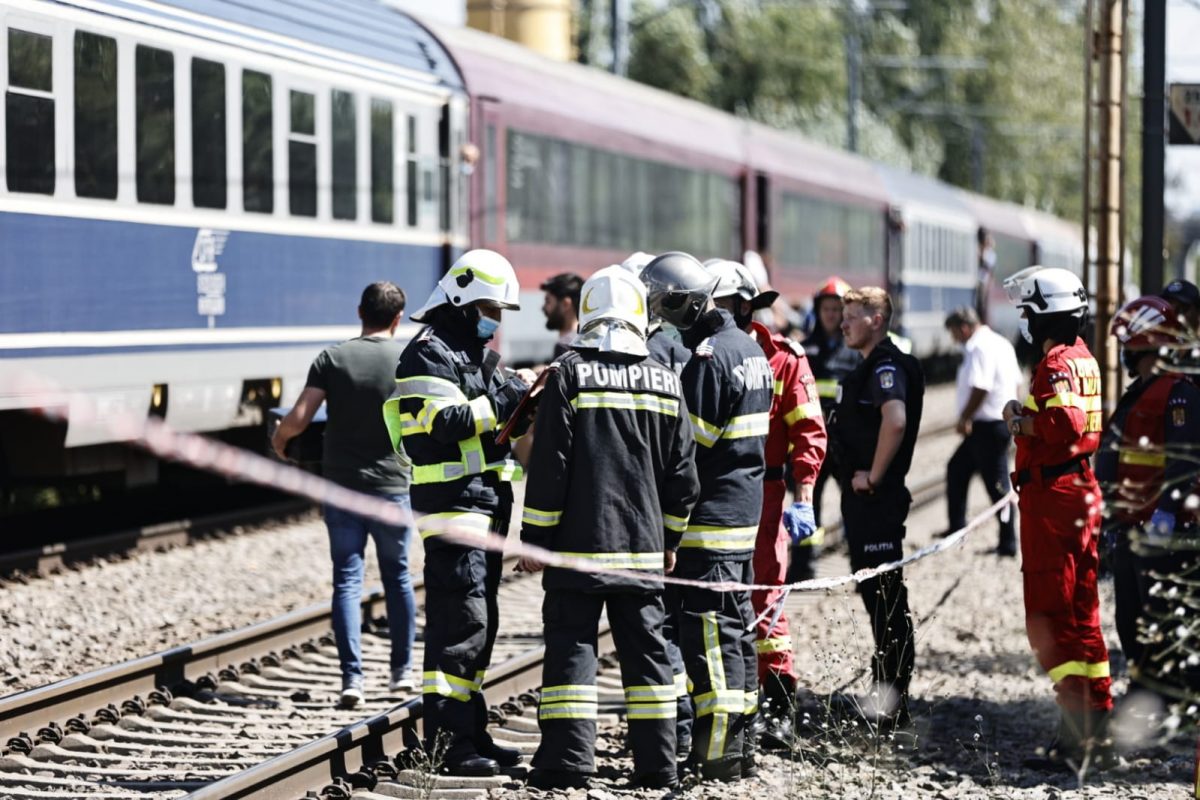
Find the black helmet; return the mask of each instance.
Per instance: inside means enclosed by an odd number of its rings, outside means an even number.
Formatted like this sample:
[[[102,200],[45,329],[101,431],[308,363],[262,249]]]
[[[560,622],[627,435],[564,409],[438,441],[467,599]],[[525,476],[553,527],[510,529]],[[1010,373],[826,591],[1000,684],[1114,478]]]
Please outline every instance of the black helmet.
[[[639,275],[647,289],[649,309],[652,316],[660,317],[682,331],[691,327],[703,311],[718,282],[718,278],[705,269],[699,261],[690,255],[680,252],[667,252],[651,260]]]

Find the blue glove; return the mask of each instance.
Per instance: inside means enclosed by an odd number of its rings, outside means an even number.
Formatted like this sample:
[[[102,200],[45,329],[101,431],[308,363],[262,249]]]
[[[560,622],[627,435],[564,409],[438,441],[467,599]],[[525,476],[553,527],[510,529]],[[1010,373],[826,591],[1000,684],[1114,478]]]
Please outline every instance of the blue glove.
[[[788,533],[793,545],[797,544],[813,536],[817,529],[813,508],[810,503],[796,502],[783,512],[783,524]]]
[[[1176,523],[1176,518],[1174,514],[1159,509],[1154,511],[1149,523],[1149,529],[1148,533],[1151,538],[1157,537],[1162,538],[1170,537],[1174,531]]]

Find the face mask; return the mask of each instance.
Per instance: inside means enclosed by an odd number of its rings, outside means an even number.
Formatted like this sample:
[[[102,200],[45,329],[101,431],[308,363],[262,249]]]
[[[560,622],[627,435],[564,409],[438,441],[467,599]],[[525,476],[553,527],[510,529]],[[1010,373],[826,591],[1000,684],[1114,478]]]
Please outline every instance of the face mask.
[[[1029,328],[1029,319],[1022,317],[1018,319],[1019,329],[1022,336],[1026,342],[1033,344],[1033,338]]]
[[[477,337],[482,340],[488,340],[492,338],[499,326],[500,322],[489,317],[481,315],[477,321],[476,326]]]

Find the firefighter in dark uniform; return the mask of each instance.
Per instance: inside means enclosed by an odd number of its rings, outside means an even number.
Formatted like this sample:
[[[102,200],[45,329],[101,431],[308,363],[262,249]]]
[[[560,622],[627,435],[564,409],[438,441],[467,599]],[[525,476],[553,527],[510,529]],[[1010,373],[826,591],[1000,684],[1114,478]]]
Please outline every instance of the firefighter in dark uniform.
[[[457,260],[413,319],[427,324],[402,353],[396,372],[396,388],[383,413],[394,443],[400,436],[413,465],[411,495],[416,527],[425,545],[424,575],[427,607],[439,609],[426,620],[423,683],[425,747],[441,753],[445,770],[457,775],[494,775],[501,766],[515,766],[521,759],[517,751],[497,746],[486,732],[487,710],[481,687],[490,658],[498,625],[497,595],[502,555],[470,544],[469,535],[506,534],[512,503],[511,481],[522,475],[507,446],[496,445],[495,434],[520,403],[531,376],[509,376],[500,368],[498,354],[486,346],[499,324],[502,309],[517,309],[519,286],[511,264],[498,253],[474,249]]]
[[[672,570],[682,521],[687,519],[700,490],[694,460],[695,444],[675,373],[646,355],[646,289],[636,277],[616,266],[597,271],[583,286],[581,332],[548,381],[539,401],[522,524],[523,541],[607,567],[659,575]],[[606,610],[621,663],[634,772],[629,788],[670,788],[677,785],[675,754],[676,691],[662,631],[664,611],[661,583],[551,567],[546,570],[543,611],[546,649],[539,713],[542,735],[529,785],[547,790],[584,787],[594,766],[597,706],[596,637],[601,614]],[[543,565],[523,558],[519,568],[533,572]]]
[[[838,277],[830,277],[813,296],[813,311],[815,318],[812,330],[803,343],[804,349],[815,380],[823,413],[827,419],[836,405],[838,384],[863,360],[859,353],[846,345],[841,329],[844,294],[852,288]],[[815,577],[815,561],[824,542],[822,502],[824,488],[831,475],[835,480],[838,472],[836,454],[832,449],[827,453],[813,488],[813,509],[817,531],[814,535],[798,542],[791,550],[791,565],[787,579],[790,584]]]
[[[1184,564],[1193,554],[1169,549],[1173,538],[1194,536],[1196,513],[1186,507],[1186,498],[1198,491],[1194,447],[1200,440],[1200,389],[1184,375],[1173,370],[1172,358],[1160,358],[1160,350],[1168,355],[1189,340],[1183,323],[1172,304],[1160,297],[1142,296],[1128,303],[1113,319],[1111,333],[1121,343],[1123,364],[1135,380],[1127,389],[1110,420],[1097,455],[1095,473],[1105,494],[1105,525],[1116,533],[1113,566],[1117,629],[1131,677],[1129,695],[1142,694],[1138,704],[1147,713],[1154,702],[1160,722],[1164,717],[1161,696],[1196,691],[1196,670],[1187,668],[1185,651],[1176,663],[1170,652],[1175,646],[1170,638],[1152,636],[1143,641],[1139,634],[1139,619],[1145,627],[1169,616],[1189,593],[1178,578],[1188,571]]]
[[[769,362],[756,342],[739,329],[728,311],[715,308],[711,296],[717,282],[696,259],[680,252],[657,256],[641,274],[648,291],[650,308],[681,331],[683,343],[694,352],[682,374],[683,396],[693,424],[701,494],[680,540],[676,575],[708,582],[753,582],[752,560],[762,505],[765,443],[773,397],[773,376]],[[684,587],[679,591],[679,633],[695,717],[690,765],[698,768],[702,778],[735,780],[754,772],[754,735],[747,735],[758,707],[754,618],[748,591],[720,592]]]
[[[842,518],[853,571],[878,566],[901,558],[911,496],[904,482],[912,460],[923,407],[924,377],[917,359],[901,352],[887,334],[892,312],[891,300],[883,288],[867,287],[845,293],[843,327],[846,343],[862,353],[865,360],[844,379],[829,431],[839,453]],[[908,690],[914,666],[914,631],[901,569],[859,583],[858,588],[870,618],[875,646],[872,661],[874,689],[863,701],[856,701],[854,711],[879,731],[908,725]]]
[[[660,363],[672,368],[677,374],[681,374],[684,367],[691,356],[691,352],[662,327],[662,319],[651,312],[649,319],[649,326],[647,330],[646,343],[650,356]],[[653,260],[654,256],[640,251],[632,254],[622,262],[619,266],[639,278],[643,269]]]

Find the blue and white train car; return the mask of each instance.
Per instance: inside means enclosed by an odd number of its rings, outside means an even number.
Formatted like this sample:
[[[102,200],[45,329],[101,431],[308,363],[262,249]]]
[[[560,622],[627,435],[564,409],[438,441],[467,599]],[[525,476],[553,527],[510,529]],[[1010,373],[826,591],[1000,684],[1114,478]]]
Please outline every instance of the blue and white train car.
[[[288,402],[303,386],[309,362],[320,347],[358,332],[355,310],[363,286],[380,278],[395,281],[418,305],[427,296],[452,254],[466,244],[466,194],[458,161],[465,134],[466,94],[457,66],[436,39],[409,17],[370,0],[254,0],[9,0],[0,7],[0,79],[5,89],[0,125],[0,479],[122,469],[123,450],[107,444],[122,438],[106,425],[113,413],[154,414],[185,431],[221,431],[256,424],[265,407]],[[47,384],[96,405],[100,415],[55,426],[26,415],[32,385]]]

